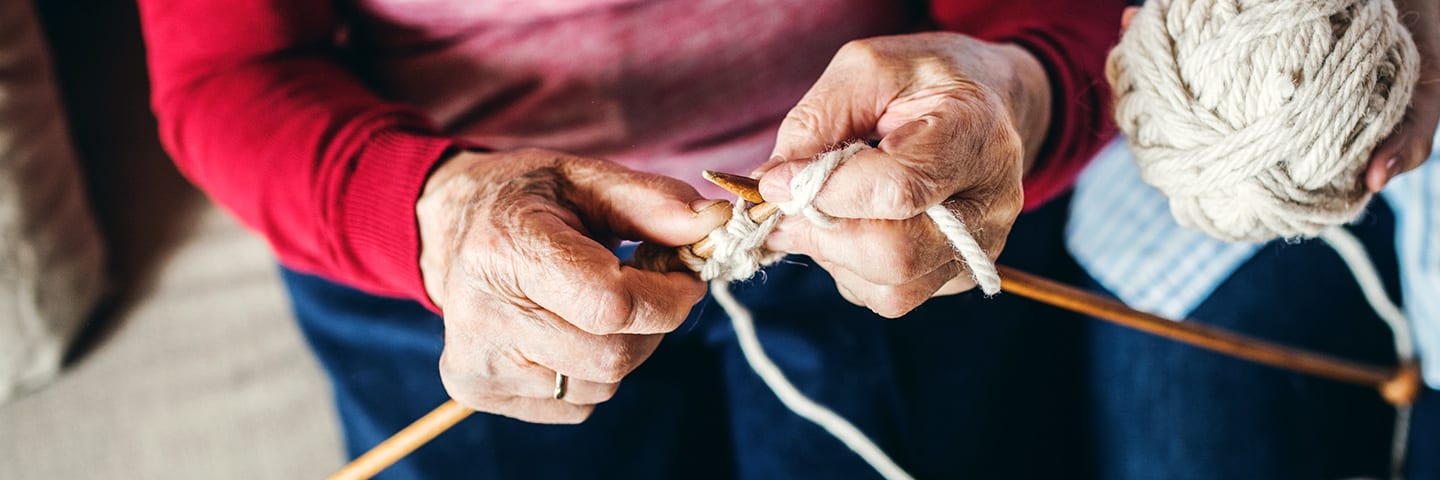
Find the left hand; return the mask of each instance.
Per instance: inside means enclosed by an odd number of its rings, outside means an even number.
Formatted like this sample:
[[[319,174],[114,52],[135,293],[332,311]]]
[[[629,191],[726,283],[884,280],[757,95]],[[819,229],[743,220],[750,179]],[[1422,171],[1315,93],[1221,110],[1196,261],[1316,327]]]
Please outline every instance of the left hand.
[[[1023,203],[1022,177],[1032,163],[1049,127],[1050,89],[1043,67],[1028,51],[1013,45],[988,43],[958,33],[922,33],[852,41],[839,51],[816,84],[790,112],[780,127],[773,157],[760,169],[762,194],[771,202],[790,199],[789,180],[816,155],[853,139],[881,139],[877,149],[862,152],[834,171],[813,206],[839,220],[832,228],[817,227],[801,217],[787,217],[766,244],[771,249],[808,255],[832,274],[844,298],[891,319],[903,315],[933,296],[960,293],[976,285],[944,236],[922,212],[930,206],[943,203],[962,220],[992,259],[998,256]]]
[[[1375,148],[1364,180],[1368,189],[1377,193],[1395,176],[1419,167],[1430,155],[1434,134],[1440,121],[1440,3],[1433,0],[1395,0],[1400,20],[1409,30],[1418,50],[1420,59],[1420,71],[1410,105],[1401,123],[1392,135]]]

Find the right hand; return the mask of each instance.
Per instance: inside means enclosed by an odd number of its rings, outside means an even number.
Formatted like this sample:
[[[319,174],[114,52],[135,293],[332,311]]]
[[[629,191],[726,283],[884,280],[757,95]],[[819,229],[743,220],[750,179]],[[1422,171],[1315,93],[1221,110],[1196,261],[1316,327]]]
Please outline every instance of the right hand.
[[[653,353],[664,335],[678,327],[705,293],[705,285],[689,272],[658,273],[622,266],[607,246],[623,238],[674,246],[695,243],[726,220],[728,209],[715,207],[682,181],[630,170],[609,162],[541,150],[491,153],[462,152],[446,160],[431,174],[415,207],[421,243],[420,266],[429,298],[444,312],[445,344],[440,363],[441,380],[451,397],[468,408],[538,423],[579,423],[589,416],[595,405],[612,398],[620,381]],[[556,372],[570,376],[564,400],[552,398]]]

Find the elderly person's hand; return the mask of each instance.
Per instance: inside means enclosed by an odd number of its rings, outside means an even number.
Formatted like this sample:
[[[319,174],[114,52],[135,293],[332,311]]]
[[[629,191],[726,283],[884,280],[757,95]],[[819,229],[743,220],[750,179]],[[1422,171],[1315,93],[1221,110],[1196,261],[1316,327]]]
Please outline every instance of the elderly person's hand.
[[[693,188],[677,180],[635,172],[607,162],[535,149],[498,153],[461,153],[443,162],[429,178],[416,207],[422,246],[421,269],[427,294],[444,311],[445,343],[440,365],[441,378],[449,394],[461,404],[474,409],[540,423],[577,423],[588,417],[595,405],[611,398],[621,379],[652,354],[664,334],[678,328],[706,287],[690,272],[656,273],[623,266],[607,247],[620,239],[646,240],[674,246],[696,242],[727,219],[727,210],[701,198]],[[556,372],[570,376],[563,401],[552,398]]]
[[[773,158],[760,169],[762,194],[770,201],[790,199],[789,180],[817,154],[852,139],[879,139],[878,149],[864,151],[836,169],[813,203],[816,209],[840,219],[832,228],[814,226],[801,217],[787,217],[770,239],[769,248],[808,255],[833,275],[844,298],[886,317],[900,317],[932,296],[959,293],[976,285],[944,236],[922,212],[942,202],[967,225],[982,248],[993,258],[999,254],[1023,202],[1022,177],[1034,161],[1050,123],[1050,88],[1043,67],[1028,51],[1013,45],[989,43],[956,33],[924,33],[853,41],[841,49],[818,81],[786,118],[780,129]]]
[[[1367,187],[1377,193],[1391,179],[1397,175],[1415,169],[1425,162],[1431,152],[1433,136],[1440,121],[1440,3],[1433,0],[1395,0],[1402,24],[1408,26],[1420,55],[1420,73],[1410,106],[1396,132],[1375,149],[1365,180]]]

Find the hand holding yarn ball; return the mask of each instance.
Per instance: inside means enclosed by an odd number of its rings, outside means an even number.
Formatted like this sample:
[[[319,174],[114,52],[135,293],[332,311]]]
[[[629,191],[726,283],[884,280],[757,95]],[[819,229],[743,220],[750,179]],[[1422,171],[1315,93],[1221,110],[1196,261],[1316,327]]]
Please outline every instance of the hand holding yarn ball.
[[[1182,1],[1152,0],[1130,20],[1126,33],[1109,58],[1108,73],[1115,95],[1115,115],[1138,161],[1144,179],[1170,197],[1170,209],[1179,223],[1228,241],[1265,241],[1279,237],[1308,237],[1359,216],[1370,197],[1393,173],[1374,173],[1372,158],[1396,171],[1417,166],[1427,154],[1439,107],[1434,85],[1416,86],[1422,76],[1420,45],[1434,59],[1436,18],[1416,18],[1416,41],[1391,0]],[[1413,16],[1435,17],[1436,6],[1416,4]],[[1435,68],[1432,60],[1424,65],[1427,72]]]

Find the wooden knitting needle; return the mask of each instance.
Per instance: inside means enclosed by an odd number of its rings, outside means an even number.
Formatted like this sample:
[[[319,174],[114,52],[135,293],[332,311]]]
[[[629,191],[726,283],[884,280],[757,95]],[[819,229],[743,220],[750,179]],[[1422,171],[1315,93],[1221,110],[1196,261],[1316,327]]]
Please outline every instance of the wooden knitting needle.
[[[327,480],[357,480],[371,478],[475,412],[450,399],[329,476]],[[637,248],[632,260],[626,264],[634,267],[656,271],[670,271],[688,269],[675,253],[675,249],[651,243],[643,243]],[[755,185],[752,196],[743,198],[757,204],[747,209],[747,215],[757,222],[762,222],[779,212],[777,204],[763,202]],[[709,236],[689,246],[694,254],[707,259],[714,250],[713,240]]]
[[[1131,308],[1118,301],[999,264],[997,268],[1002,280],[1002,290],[1051,305],[1201,348],[1271,366],[1345,382],[1376,388],[1387,401],[1396,406],[1410,405],[1419,393],[1420,380],[1418,366],[1409,362],[1397,369],[1349,361],[1331,356],[1270,342],[1194,321],[1179,322]],[[705,179],[755,204],[751,212],[767,204],[759,192],[757,179],[719,172],[705,171]]]
[[[1386,400],[1397,407],[1411,404],[1419,393],[1420,373],[1415,363],[1407,363],[1396,369],[1354,362],[1266,341],[1191,321],[1179,322],[1133,309],[1116,300],[1001,265],[997,267],[1001,276],[1003,290],[1063,309],[1102,319],[1124,326],[1216,352],[1284,369],[1376,388]],[[369,479],[474,412],[449,400],[330,476],[331,480]],[[762,222],[779,212],[777,205],[763,201],[756,179],[706,170],[706,179],[754,204],[746,212],[754,222]],[[660,271],[678,270],[685,267],[671,248],[642,243],[636,250],[632,266]],[[713,249],[708,236],[690,247],[697,256],[707,258]]]
[[[441,405],[347,464],[339,470],[327,477],[327,480],[358,480],[371,478],[475,412],[451,399]]]

